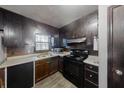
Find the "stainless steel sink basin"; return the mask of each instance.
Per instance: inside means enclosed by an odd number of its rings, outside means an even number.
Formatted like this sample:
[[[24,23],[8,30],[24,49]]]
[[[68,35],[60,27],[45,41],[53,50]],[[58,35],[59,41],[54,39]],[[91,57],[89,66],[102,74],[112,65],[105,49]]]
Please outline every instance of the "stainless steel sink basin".
[[[36,57],[40,58],[43,57],[47,57],[49,55],[39,55]]]
[[[43,57],[49,57],[53,55],[51,54],[40,54],[36,57],[40,58]]]

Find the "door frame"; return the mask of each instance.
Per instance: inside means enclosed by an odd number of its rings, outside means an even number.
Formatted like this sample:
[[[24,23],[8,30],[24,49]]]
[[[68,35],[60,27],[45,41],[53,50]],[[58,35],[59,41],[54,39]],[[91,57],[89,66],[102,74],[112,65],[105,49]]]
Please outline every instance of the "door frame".
[[[113,5],[109,7],[107,13],[108,11],[108,37],[107,35],[108,39],[107,37],[108,45],[107,51],[108,53],[108,58],[107,59],[108,63],[106,64],[108,64],[107,69],[107,76],[108,74],[107,79],[107,84],[108,88],[110,88],[114,87],[113,84],[113,77],[112,76],[113,70],[112,66],[113,68],[113,10],[116,8],[120,7],[122,5]]]

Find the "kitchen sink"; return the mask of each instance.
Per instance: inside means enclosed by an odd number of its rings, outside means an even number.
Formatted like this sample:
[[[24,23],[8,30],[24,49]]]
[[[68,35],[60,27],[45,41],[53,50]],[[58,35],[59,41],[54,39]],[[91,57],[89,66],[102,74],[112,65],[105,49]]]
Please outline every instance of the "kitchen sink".
[[[49,57],[54,56],[52,54],[48,54],[44,53],[46,54],[40,54],[37,56],[38,58],[45,57]]]

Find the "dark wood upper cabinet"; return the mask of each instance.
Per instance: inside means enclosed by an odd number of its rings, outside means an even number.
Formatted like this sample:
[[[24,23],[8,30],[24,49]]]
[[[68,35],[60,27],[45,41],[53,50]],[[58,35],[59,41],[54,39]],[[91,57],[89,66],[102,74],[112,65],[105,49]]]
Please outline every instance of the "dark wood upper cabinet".
[[[34,38],[35,32],[37,33],[41,32],[39,31],[40,30],[36,28],[36,26],[37,24],[33,21],[27,18],[24,18],[23,21],[23,33],[24,45],[29,45],[34,44],[35,36]],[[37,31],[38,32],[36,32],[36,31]]]
[[[36,33],[40,33],[40,31],[37,27],[37,23],[34,21],[25,17],[23,19],[23,23],[22,21],[23,25],[23,29],[22,34],[24,46],[23,49],[24,49],[23,52],[24,50],[26,54],[33,53],[35,52],[35,35]]]
[[[41,23],[26,17],[20,15],[9,11],[4,9],[0,8],[0,29],[3,29],[4,31],[4,43],[7,48],[7,56],[14,56],[27,54],[34,53],[35,51],[35,34],[37,33],[45,35],[53,36],[58,35],[59,37],[59,33],[57,28],[50,26],[46,24]],[[60,46],[58,45],[59,40],[57,38],[57,41],[55,41],[57,45],[56,46],[56,47]]]
[[[94,13],[93,13],[87,16],[86,18],[85,27],[87,31],[91,31],[92,34],[97,36],[98,34],[98,13],[96,12]]]
[[[94,13],[88,16],[87,17],[85,23],[86,36],[87,40],[86,44],[87,46],[88,51],[89,50],[93,50],[93,40],[94,36],[97,36],[98,38],[98,17],[97,13]]]
[[[62,39],[65,38],[65,39],[76,38],[86,37],[87,38],[86,42],[78,44],[74,44],[68,45],[72,48],[86,48],[87,50],[91,50],[92,52],[93,48],[93,40],[94,36],[97,36],[98,38],[98,12],[96,11],[92,13],[77,20],[59,29],[60,31],[60,43],[61,41],[60,45],[63,46],[63,44]]]
[[[6,11],[8,12],[4,11],[4,26],[5,38],[5,42],[6,40],[5,45],[9,48],[13,47],[12,48],[22,47],[23,43],[22,42],[22,17],[21,16],[11,12]]]
[[[1,10],[0,11],[0,30],[3,30],[3,14]]]

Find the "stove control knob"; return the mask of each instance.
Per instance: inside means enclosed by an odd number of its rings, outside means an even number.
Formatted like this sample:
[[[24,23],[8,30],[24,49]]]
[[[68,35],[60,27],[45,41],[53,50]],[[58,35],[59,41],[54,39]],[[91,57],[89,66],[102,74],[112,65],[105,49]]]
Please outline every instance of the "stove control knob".
[[[92,77],[92,75],[89,76]]]
[[[94,67],[90,66],[90,70],[91,69]]]

